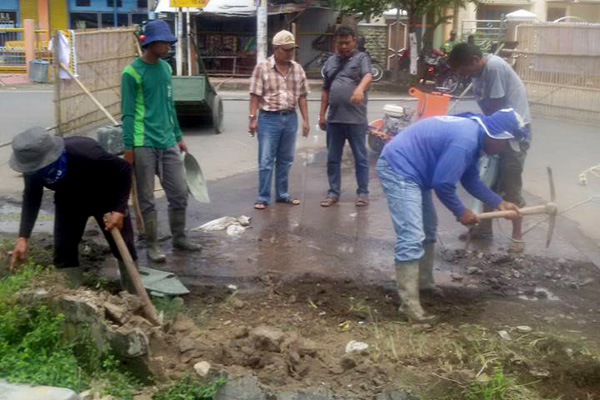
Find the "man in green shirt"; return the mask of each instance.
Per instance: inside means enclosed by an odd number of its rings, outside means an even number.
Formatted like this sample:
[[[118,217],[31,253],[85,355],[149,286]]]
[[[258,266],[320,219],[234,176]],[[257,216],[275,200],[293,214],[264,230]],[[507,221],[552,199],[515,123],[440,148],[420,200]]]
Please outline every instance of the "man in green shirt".
[[[446,55],[450,54],[456,43],[456,33],[455,31],[451,31],[449,39],[442,45],[441,49]]]
[[[134,165],[140,207],[144,220],[148,258],[154,262],[165,262],[166,258],[159,248],[158,237],[157,214],[154,201],[154,178],[158,175],[167,197],[170,226],[173,238],[173,247],[182,250],[196,251],[202,248],[198,245],[190,242],[185,235],[186,214],[188,190],[180,152],[187,152],[187,147],[183,139],[175,111],[171,78],[171,67],[162,58],[168,54],[172,44],[177,41],[165,21],[150,21],[145,27],[145,38],[142,42],[143,55],[123,69],[121,87],[121,102],[125,159]]]

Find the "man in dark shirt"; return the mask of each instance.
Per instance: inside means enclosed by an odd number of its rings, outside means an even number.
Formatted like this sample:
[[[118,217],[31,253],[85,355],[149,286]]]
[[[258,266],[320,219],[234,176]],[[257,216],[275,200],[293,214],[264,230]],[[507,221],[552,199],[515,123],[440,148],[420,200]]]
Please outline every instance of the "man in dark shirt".
[[[18,262],[26,261],[28,242],[40,209],[44,187],[55,192],[54,261],[55,266],[62,271],[75,283],[81,283],[83,275],[83,268],[79,266],[78,249],[88,218],[92,215],[105,229],[104,233],[114,256],[118,259],[123,284],[128,286],[125,280],[124,266],[117,247],[109,231],[116,227],[120,230],[134,261],[137,257],[134,245],[132,224],[127,212],[129,195],[132,183],[130,163],[108,153],[93,139],[81,137],[73,137],[64,139],[47,134],[43,128],[35,127],[17,135],[12,141],[13,152],[10,162],[11,169],[23,173],[25,183],[19,237],[13,251],[11,262],[11,271]],[[105,213],[110,213],[110,218],[104,219]]]
[[[354,32],[351,28],[342,26],[335,33],[337,54],[330,57],[324,67],[324,83],[322,92],[319,124],[320,128],[327,131],[327,144],[328,152],[327,171],[330,188],[326,197],[320,204],[324,207],[329,207],[337,203],[341,195],[341,163],[345,142],[348,141],[354,155],[357,185],[357,193],[356,206],[366,206],[368,202],[368,188],[369,172],[368,155],[366,147],[366,134],[368,129],[367,114],[368,91],[372,78],[372,66],[368,54],[356,50],[356,37]]]

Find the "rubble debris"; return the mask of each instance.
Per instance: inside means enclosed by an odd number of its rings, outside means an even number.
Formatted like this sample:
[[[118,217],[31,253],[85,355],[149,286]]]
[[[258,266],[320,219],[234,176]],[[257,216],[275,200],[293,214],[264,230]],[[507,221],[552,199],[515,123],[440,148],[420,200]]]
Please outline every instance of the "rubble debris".
[[[194,369],[199,376],[204,378],[204,377],[208,376],[208,372],[209,373],[211,368],[211,364],[205,361],[202,361],[195,364],[194,365]]]
[[[530,333],[534,330],[529,326],[517,326],[516,328],[518,332],[523,333]]]
[[[499,336],[504,340],[509,341],[513,340],[512,339],[508,332],[505,330],[500,330],[502,331],[498,331]]]
[[[347,344],[345,348],[345,352],[348,353],[357,352],[361,352],[369,348],[369,345],[366,343],[353,340],[352,340],[347,343]]]

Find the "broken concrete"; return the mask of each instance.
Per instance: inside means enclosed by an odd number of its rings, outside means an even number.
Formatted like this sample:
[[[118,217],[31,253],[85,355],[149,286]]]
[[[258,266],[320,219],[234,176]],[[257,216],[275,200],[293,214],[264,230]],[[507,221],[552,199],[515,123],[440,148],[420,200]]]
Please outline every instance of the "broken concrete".
[[[80,396],[71,389],[46,386],[32,386],[20,384],[14,384],[1,380],[0,381],[0,400],[80,400]]]

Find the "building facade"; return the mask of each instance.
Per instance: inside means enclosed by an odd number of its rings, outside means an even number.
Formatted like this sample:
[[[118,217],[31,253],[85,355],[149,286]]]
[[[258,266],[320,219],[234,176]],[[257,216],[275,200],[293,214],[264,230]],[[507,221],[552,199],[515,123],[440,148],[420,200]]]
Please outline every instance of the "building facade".
[[[83,29],[120,26],[128,26],[140,23],[148,18],[148,3],[153,0],[0,0],[0,27],[22,27],[24,19],[35,19],[37,28],[50,30],[61,29]]]
[[[451,30],[455,30],[460,35],[469,30],[470,26],[474,26],[474,21],[497,21],[502,19],[504,15],[519,10],[525,10],[536,14],[538,20],[542,22],[551,22],[561,18],[572,17],[573,21],[581,20],[587,22],[600,23],[600,0],[484,0],[480,0],[478,5],[471,3],[464,8],[453,10],[456,17],[448,24],[444,28],[444,36],[448,37]]]

